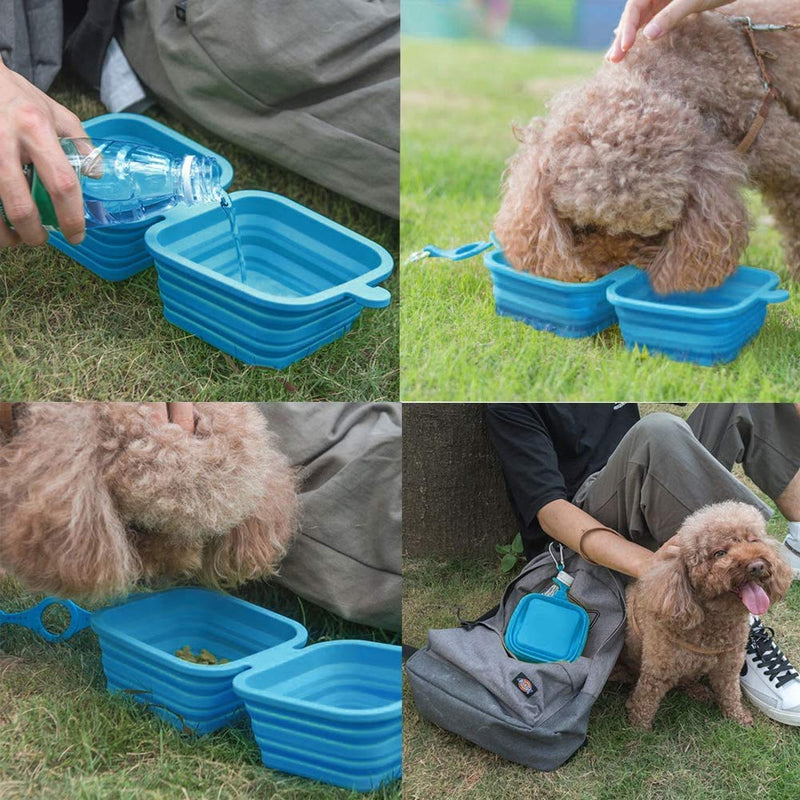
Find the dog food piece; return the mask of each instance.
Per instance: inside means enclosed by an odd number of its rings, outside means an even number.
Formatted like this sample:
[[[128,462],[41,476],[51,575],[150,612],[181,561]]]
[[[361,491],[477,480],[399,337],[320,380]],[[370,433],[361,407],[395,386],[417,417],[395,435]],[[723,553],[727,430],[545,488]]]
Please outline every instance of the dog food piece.
[[[187,662],[205,665],[220,665],[230,663],[229,659],[224,658],[219,659],[203,647],[197,655],[193,653],[190,646],[187,645],[179,650],[175,651],[174,655],[179,658]]]

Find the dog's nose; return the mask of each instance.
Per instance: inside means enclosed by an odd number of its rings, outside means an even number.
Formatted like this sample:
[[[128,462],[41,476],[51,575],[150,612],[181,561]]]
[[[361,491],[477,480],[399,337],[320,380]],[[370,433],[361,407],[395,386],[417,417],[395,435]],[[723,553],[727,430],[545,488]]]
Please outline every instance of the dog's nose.
[[[755,578],[760,577],[763,575],[766,569],[766,564],[762,559],[758,559],[754,561],[747,565],[747,571],[750,576]]]

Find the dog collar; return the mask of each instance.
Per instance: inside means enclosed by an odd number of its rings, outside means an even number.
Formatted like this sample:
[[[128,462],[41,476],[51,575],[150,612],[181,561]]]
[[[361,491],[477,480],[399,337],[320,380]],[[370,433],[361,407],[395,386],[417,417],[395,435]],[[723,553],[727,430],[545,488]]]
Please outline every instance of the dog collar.
[[[769,53],[760,49],[754,35],[755,31],[765,31],[774,32],[800,29],[800,25],[794,24],[765,24],[753,23],[751,17],[729,16],[721,12],[717,12],[731,20],[734,24],[742,28],[748,40],[755,58],[766,93],[756,114],[745,136],[736,148],[738,153],[743,155],[748,152],[756,140],[766,121],[772,103],[776,100],[781,100],[781,93],[772,83],[772,79],[764,61],[764,57],[769,57]]]

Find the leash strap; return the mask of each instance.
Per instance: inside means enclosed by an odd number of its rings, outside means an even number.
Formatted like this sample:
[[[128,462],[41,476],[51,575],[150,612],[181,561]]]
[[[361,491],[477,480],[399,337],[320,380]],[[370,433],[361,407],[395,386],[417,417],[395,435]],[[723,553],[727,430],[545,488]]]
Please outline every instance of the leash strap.
[[[738,17],[730,16],[730,20],[744,31],[753,52],[766,93],[757,113],[743,139],[737,147],[737,152],[742,155],[748,152],[756,140],[766,121],[771,106],[775,100],[782,100],[779,90],[772,85],[772,79],[764,61],[765,52],[760,49],[756,40],[754,31],[769,32],[787,31],[800,29],[800,24],[781,24],[753,23],[751,17]]]
[[[773,101],[779,98],[779,91],[774,87],[770,87],[762,102],[757,114],[744,138],[737,147],[737,152],[743,155],[747,153],[753,145],[765,123],[769,112],[769,109]]]

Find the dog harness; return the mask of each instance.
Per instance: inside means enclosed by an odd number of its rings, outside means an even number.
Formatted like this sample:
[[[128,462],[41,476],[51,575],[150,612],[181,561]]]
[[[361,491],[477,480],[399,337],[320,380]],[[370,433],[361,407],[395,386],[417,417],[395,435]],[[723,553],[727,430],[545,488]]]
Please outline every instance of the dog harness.
[[[745,136],[738,146],[736,151],[743,155],[748,152],[757,138],[766,121],[771,105],[776,99],[781,100],[780,91],[773,85],[771,76],[766,67],[765,58],[776,58],[768,52],[759,48],[754,32],[761,31],[773,32],[795,30],[800,29],[800,24],[785,24],[753,23],[751,17],[742,17],[730,16],[729,19],[744,31],[753,52],[766,93],[758,110]]]
[[[666,635],[671,641],[681,647],[697,654],[710,655],[718,655],[738,649],[736,646],[732,647],[720,649],[715,649],[703,648],[680,639],[671,635]],[[634,632],[640,639],[642,638],[640,630],[634,615],[633,604],[632,600],[627,603],[627,617],[630,622]]]

